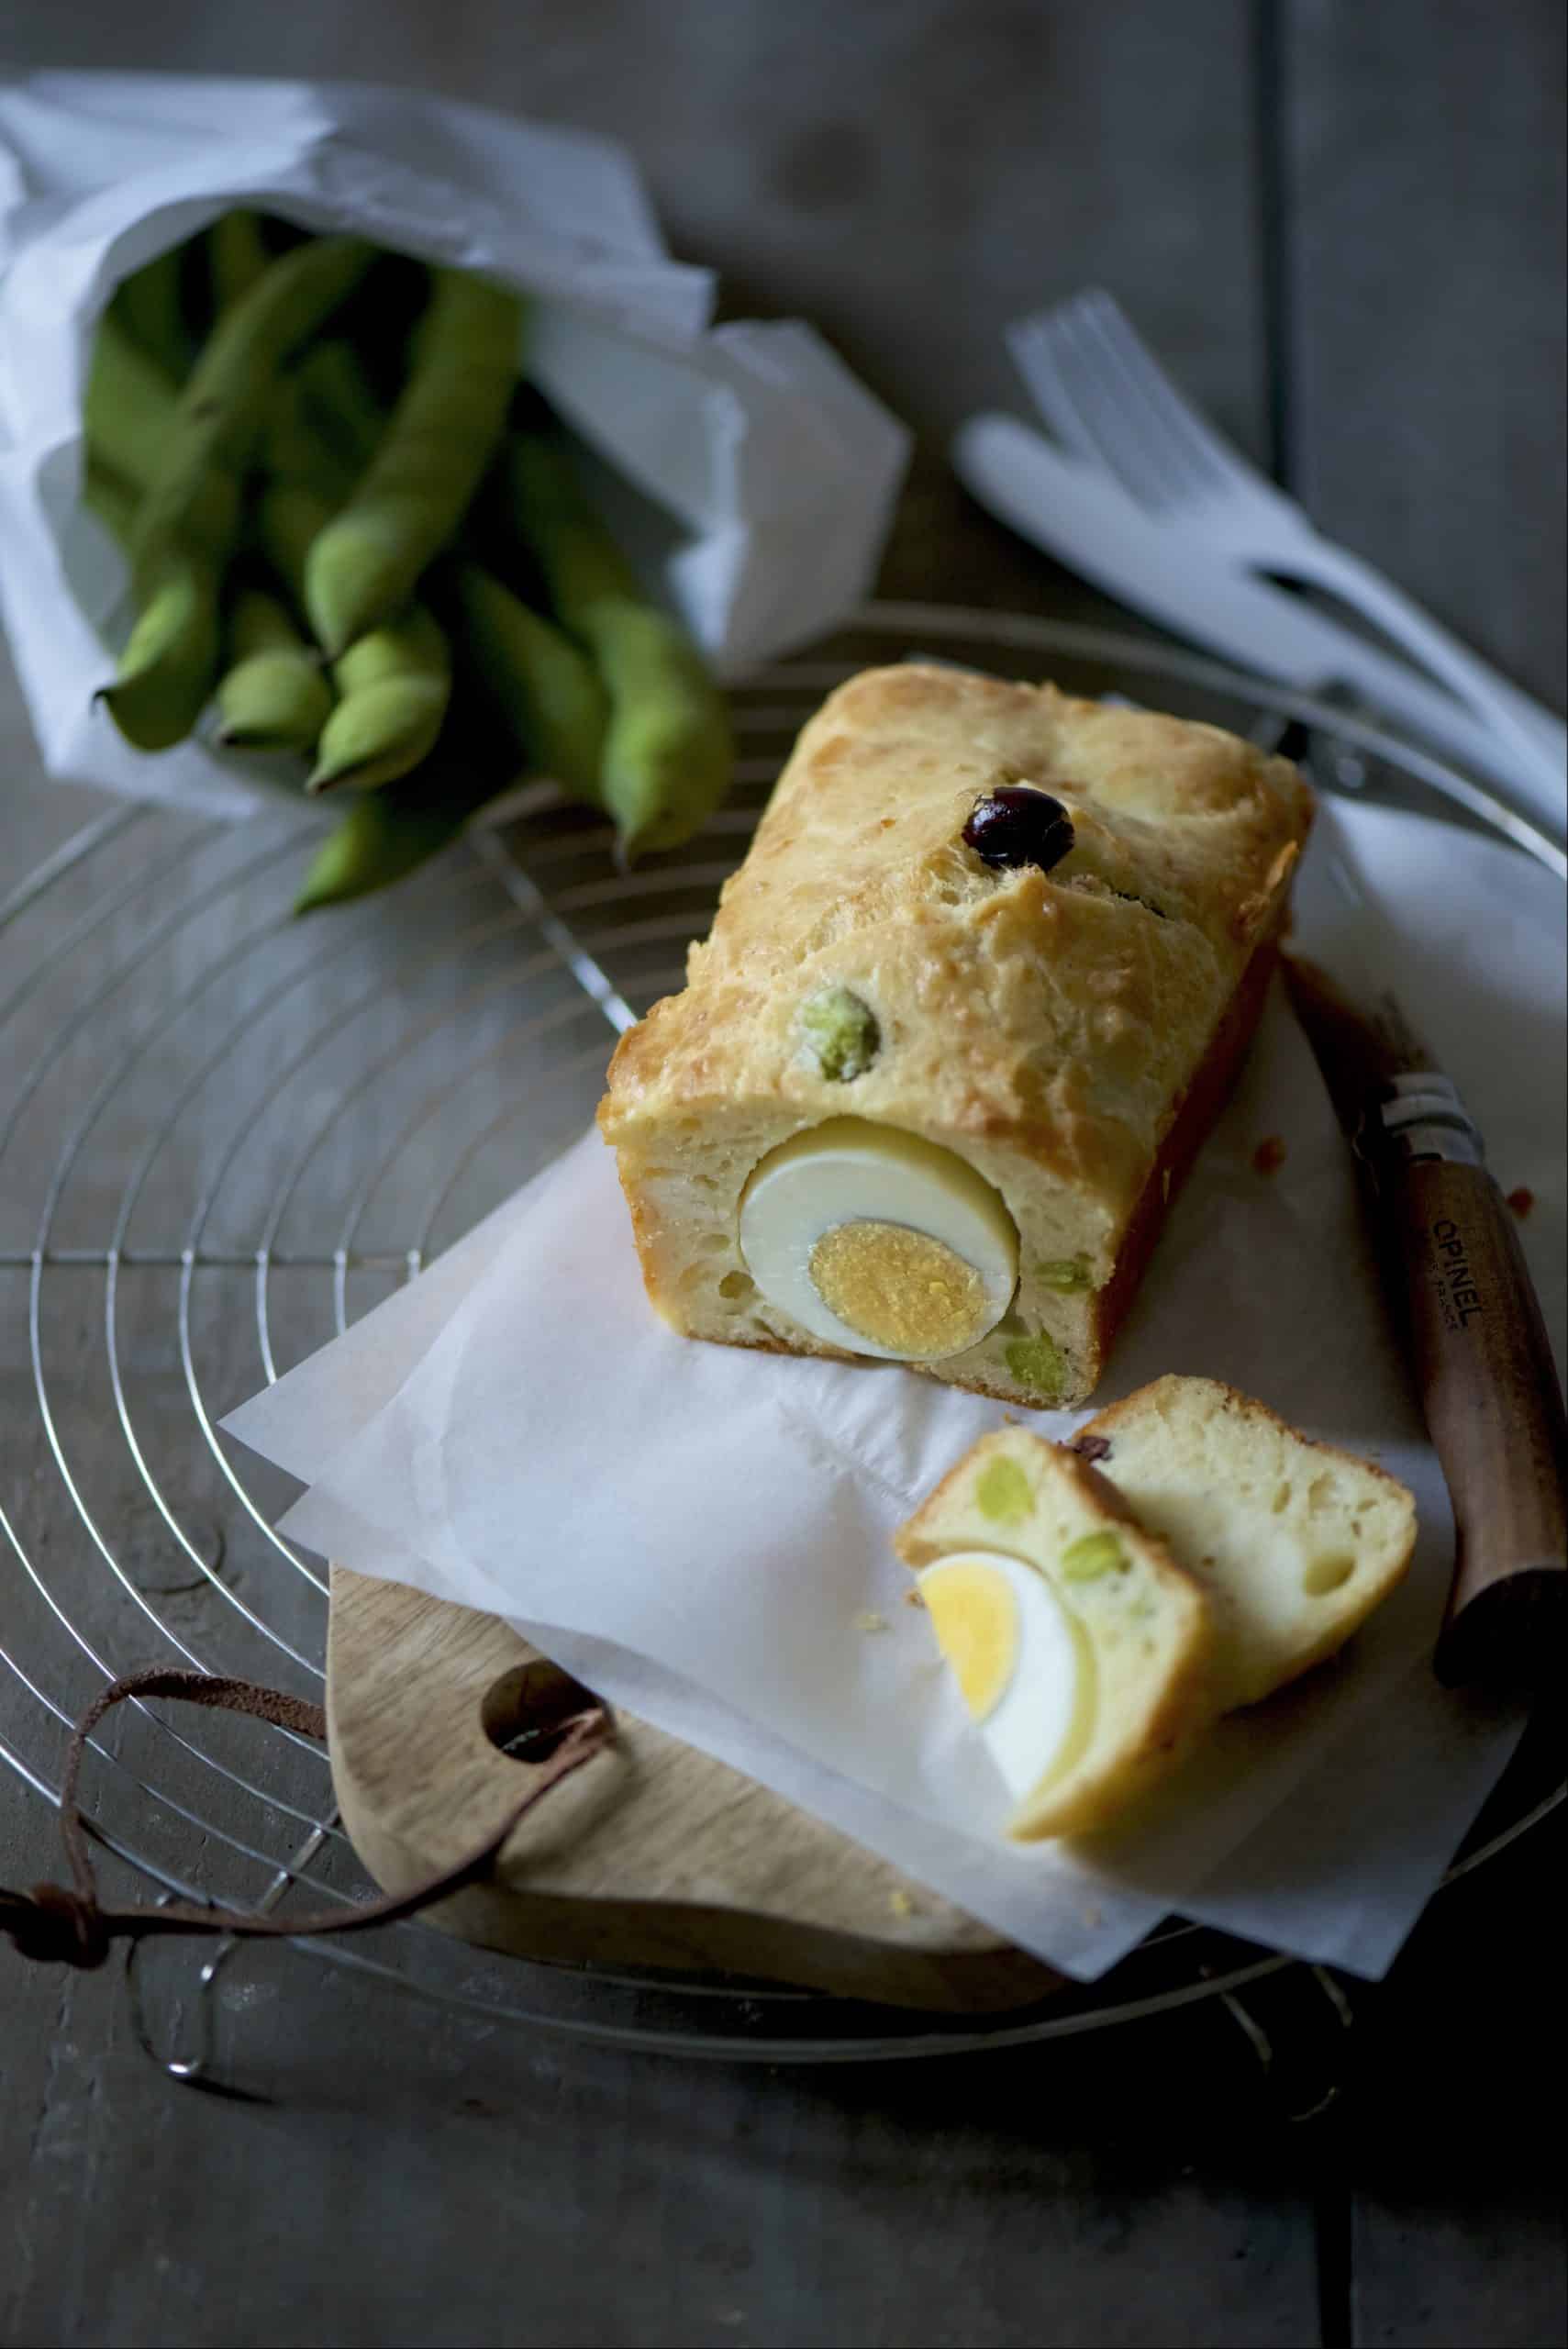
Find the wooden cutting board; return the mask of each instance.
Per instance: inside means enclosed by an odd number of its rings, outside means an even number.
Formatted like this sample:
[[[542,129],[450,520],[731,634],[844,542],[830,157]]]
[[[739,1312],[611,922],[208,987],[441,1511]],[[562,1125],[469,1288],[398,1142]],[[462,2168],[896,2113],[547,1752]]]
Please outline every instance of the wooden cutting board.
[[[877,2001],[954,2011],[987,2011],[1026,2004],[1063,1985],[1062,1977],[851,1841],[721,1763],[635,1718],[617,1713],[616,1744],[555,1789],[507,1840],[492,1877],[428,1911],[428,1920],[470,1942],[526,1957],[756,1976]],[[501,1749],[553,1670],[505,1623],[402,1586],[333,1567],[327,1696],[333,1775],[343,1821],[361,1860],[384,1890],[398,1892],[457,1860],[499,1825],[517,1800],[523,1762]]]

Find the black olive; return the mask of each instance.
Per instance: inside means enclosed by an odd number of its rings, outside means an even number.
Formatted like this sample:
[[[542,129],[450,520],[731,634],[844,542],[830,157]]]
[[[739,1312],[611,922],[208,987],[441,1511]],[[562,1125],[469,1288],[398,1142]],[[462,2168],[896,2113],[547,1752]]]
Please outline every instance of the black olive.
[[[1031,785],[1005,785],[978,798],[963,829],[962,839],[987,864],[1000,869],[1034,865],[1048,873],[1066,857],[1074,845],[1074,830],[1066,808],[1051,795]]]

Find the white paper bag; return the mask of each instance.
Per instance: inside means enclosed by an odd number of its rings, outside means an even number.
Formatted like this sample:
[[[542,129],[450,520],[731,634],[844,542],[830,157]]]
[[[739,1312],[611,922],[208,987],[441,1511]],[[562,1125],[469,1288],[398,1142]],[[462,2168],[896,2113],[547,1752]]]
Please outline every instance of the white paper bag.
[[[48,773],[216,813],[250,813],[258,789],[242,763],[197,740],[151,758],[128,748],[93,701],[123,618],[125,564],[105,530],[80,505],[82,396],[94,323],[119,281],[238,204],[272,211],[317,232],[353,232],[420,259],[481,271],[534,296],[531,365],[553,401],[606,463],[671,519],[647,560],[719,672],[729,674],[806,641],[845,618],[870,588],[908,453],[908,434],[802,323],[711,327],[712,273],[671,260],[632,160],[614,142],[428,96],[362,85],[67,72],[0,86],[0,607]]]

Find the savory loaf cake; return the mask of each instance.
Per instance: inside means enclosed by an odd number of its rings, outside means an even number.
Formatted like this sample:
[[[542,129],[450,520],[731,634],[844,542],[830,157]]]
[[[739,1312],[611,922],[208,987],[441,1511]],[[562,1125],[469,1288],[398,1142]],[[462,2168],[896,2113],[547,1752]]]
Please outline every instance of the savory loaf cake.
[[[1008,1832],[1020,1839],[1084,1832],[1104,1825],[1162,1778],[1219,1713],[1257,1702],[1337,1651],[1400,1580],[1413,1551],[1417,1520],[1410,1492],[1377,1466],[1296,1433],[1264,1406],[1210,1378],[1165,1376],[1099,1415],[1063,1449],[1014,1426],[975,1442],[895,1536],[967,1704],[1016,1802]]]
[[[1018,1428],[980,1439],[895,1538],[900,1556],[919,1574],[918,1592],[967,1703],[1015,1799],[1007,1832],[1022,1841],[1096,1830],[1165,1776],[1214,1716],[1213,1621],[1202,1591],[1163,1542],[1142,1529],[1113,1487],[1081,1459]]]
[[[797,1353],[897,1359],[947,1381],[1017,1403],[1071,1406],[1089,1395],[1174,1189],[1228,1090],[1258,1018],[1312,801],[1293,767],[1217,729],[942,667],[907,664],[863,673],[835,692],[803,732],[680,994],[661,1002],[618,1044],[598,1120],[617,1158],[650,1299],[673,1327],[691,1336]]]
[[[1410,1490],[1379,1466],[1297,1433],[1263,1405],[1213,1379],[1168,1375],[1097,1415],[1073,1439],[1073,1448],[1101,1469],[1148,1531],[1162,1539],[1204,1590],[1217,1619],[1218,1698],[1224,1710],[1259,1701],[1337,1650],[1402,1579],[1412,1555],[1418,1526]]]

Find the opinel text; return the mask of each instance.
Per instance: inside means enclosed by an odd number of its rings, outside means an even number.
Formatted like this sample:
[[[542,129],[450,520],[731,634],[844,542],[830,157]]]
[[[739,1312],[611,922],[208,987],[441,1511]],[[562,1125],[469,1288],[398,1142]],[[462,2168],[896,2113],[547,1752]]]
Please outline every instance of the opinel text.
[[[1482,1311],[1482,1303],[1470,1266],[1466,1244],[1456,1221],[1446,1218],[1438,1219],[1430,1229],[1439,1258],[1447,1301],[1460,1327]]]

